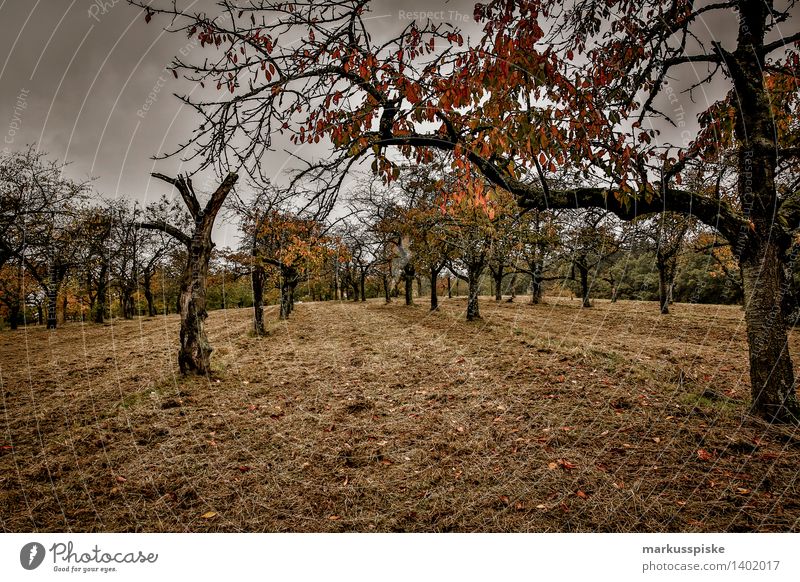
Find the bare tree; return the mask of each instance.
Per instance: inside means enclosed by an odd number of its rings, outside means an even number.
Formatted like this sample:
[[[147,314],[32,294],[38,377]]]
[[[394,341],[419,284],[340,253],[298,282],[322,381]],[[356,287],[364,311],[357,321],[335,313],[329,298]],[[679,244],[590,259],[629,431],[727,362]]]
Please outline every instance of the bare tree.
[[[207,317],[206,304],[206,282],[211,254],[214,246],[211,236],[215,219],[229,193],[233,188],[238,178],[237,174],[230,172],[213,193],[205,207],[201,207],[189,176],[173,178],[154,172],[154,177],[173,185],[179,192],[194,223],[193,233],[188,234],[162,220],[138,223],[139,227],[164,232],[172,236],[187,248],[188,257],[181,284],[179,303],[181,316],[180,347],[178,358],[179,367],[183,374],[193,373],[205,376],[211,372],[210,356],[213,349],[208,341],[204,326]]]

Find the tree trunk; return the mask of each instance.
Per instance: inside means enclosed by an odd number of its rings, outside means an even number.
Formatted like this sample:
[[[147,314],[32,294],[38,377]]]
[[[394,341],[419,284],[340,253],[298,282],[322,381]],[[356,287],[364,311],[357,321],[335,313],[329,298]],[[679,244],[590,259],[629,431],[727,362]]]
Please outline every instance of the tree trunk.
[[[108,268],[106,263],[101,268],[97,283],[97,289],[94,306],[93,307],[92,318],[94,322],[100,324],[104,323],[107,299],[107,274]]]
[[[470,264],[468,267],[468,299],[466,317],[468,321],[477,320],[481,318],[479,310],[479,306],[478,299],[480,287],[480,276],[483,270],[483,265],[478,265]]]
[[[51,283],[46,290],[47,302],[47,329],[57,329],[57,316],[56,312],[57,306],[57,290],[55,284]]]
[[[413,285],[415,274],[415,270],[413,266],[407,265],[403,268],[403,274],[405,285],[405,305],[413,305]]]
[[[180,369],[183,374],[193,373],[203,375],[211,373],[210,358],[212,350],[205,333],[204,324],[207,317],[206,306],[206,280],[212,247],[209,226],[208,239],[201,235],[193,237],[185,276],[181,288],[179,299],[181,320],[180,335],[180,348],[178,359]]]
[[[588,273],[588,269],[578,264],[578,268],[580,276],[582,306],[582,308],[589,308],[592,306],[589,297]]]
[[[776,246],[770,241],[765,241],[742,258],[741,267],[745,291],[745,316],[749,348],[752,406],[752,412],[768,419],[780,422],[800,420],[800,410],[795,393],[793,365],[789,353],[785,319],[781,305],[783,271]]]
[[[280,311],[279,316],[280,320],[284,320],[288,319],[290,312],[289,289],[287,282],[282,282],[280,289]]]
[[[515,290],[517,275],[516,271],[511,274],[510,289],[510,298],[506,301],[509,303],[513,303],[516,296],[516,290]]]
[[[447,274],[447,289],[448,299],[452,299],[452,293],[451,276]]]
[[[502,282],[504,275],[504,266],[499,266],[497,271],[493,272],[494,285],[495,289],[495,301],[502,301]]]
[[[422,297],[422,277],[420,276],[416,276],[417,288],[417,295],[418,297]]]
[[[540,266],[537,264],[533,264],[531,272],[531,304],[539,304],[542,300],[542,275]]]
[[[383,274],[382,276],[383,290],[384,288],[385,303],[387,304],[391,303],[390,291],[389,284],[389,278],[387,274]]]
[[[668,280],[669,278],[667,270],[667,265],[662,261],[657,261],[657,266],[659,277],[659,294],[660,314],[669,314],[669,292],[670,284]]]
[[[204,324],[207,317],[206,304],[206,284],[210,259],[214,244],[211,238],[214,221],[228,194],[238,179],[236,173],[229,173],[212,195],[205,208],[201,207],[188,177],[171,178],[154,172],[153,176],[169,183],[178,189],[194,221],[194,229],[191,237],[173,226],[160,221],[145,223],[140,223],[139,227],[166,232],[184,244],[188,250],[186,267],[181,278],[181,286],[178,303],[181,320],[178,361],[182,374],[194,373],[204,375],[211,374],[210,357],[212,350],[205,332]]]
[[[20,303],[18,299],[14,299],[9,307],[9,325],[11,330],[17,330],[20,317]]]
[[[251,279],[253,294],[253,328],[255,336],[261,336],[265,335],[264,318],[264,314],[263,310],[264,306],[263,296],[265,275],[264,268],[259,265],[255,265],[251,273]]]
[[[740,145],[738,161],[738,195],[742,207],[749,216],[750,228],[743,231],[737,244],[744,289],[744,304],[749,350],[752,404],[751,411],[771,421],[799,422],[800,412],[795,392],[793,365],[789,353],[785,316],[781,307],[784,290],[784,274],[774,215],[777,197],[775,180],[776,160],[776,130],[770,106],[770,99],[764,85],[764,61],[758,48],[764,46],[765,29],[771,4],[751,0],[739,2],[740,20],[736,51],[725,61],[734,84],[738,108],[734,132]]]
[[[430,273],[431,286],[430,297],[431,298],[430,305],[430,310],[432,311],[438,309],[438,292],[436,283],[441,269],[437,269],[431,268]]]
[[[62,320],[65,324],[67,322],[68,314],[68,292],[66,286],[64,288],[64,293],[62,299]]]
[[[153,318],[156,314],[156,311],[154,301],[154,299],[151,287],[153,273],[151,271],[147,271],[144,275],[143,285],[144,289],[144,293],[147,304],[148,316]]]
[[[121,291],[121,304],[124,319],[128,320],[133,319],[134,312],[133,297],[131,291],[127,289]]]
[[[363,270],[360,274],[360,294],[361,300],[362,302],[366,302],[365,284],[366,276],[366,272],[367,271]]]

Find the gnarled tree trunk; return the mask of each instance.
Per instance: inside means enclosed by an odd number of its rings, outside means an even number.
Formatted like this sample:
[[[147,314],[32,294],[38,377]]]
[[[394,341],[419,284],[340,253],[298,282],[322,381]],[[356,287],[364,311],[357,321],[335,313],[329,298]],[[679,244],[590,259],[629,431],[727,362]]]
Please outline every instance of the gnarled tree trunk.
[[[437,282],[441,269],[431,268],[430,271],[431,288],[430,303],[430,310],[432,311],[438,309],[438,297]]]
[[[467,265],[468,269],[467,277],[468,281],[468,299],[466,317],[468,321],[476,320],[481,318],[479,308],[478,298],[480,287],[480,278],[484,268],[484,264],[471,263]]]
[[[669,314],[669,307],[672,283],[669,271],[667,265],[662,261],[657,261],[657,266],[659,277],[659,294],[660,314]]]
[[[592,305],[589,296],[588,269],[583,264],[579,263],[575,265],[579,272],[581,291],[582,308],[590,308]]]
[[[188,247],[188,259],[182,278],[178,304],[181,320],[178,362],[181,372],[187,374],[207,375],[211,372],[210,357],[212,349],[204,329],[204,324],[207,317],[206,304],[206,283],[210,259],[214,244],[211,238],[214,221],[228,194],[238,179],[236,173],[229,173],[212,195],[205,208],[201,207],[193,189],[191,179],[187,177],[171,178],[154,172],[152,175],[173,185],[178,189],[194,221],[194,230],[191,237],[178,229],[161,221],[138,224],[142,228],[147,228],[167,232]]]
[[[388,275],[384,273],[382,276],[382,283],[384,292],[385,302],[387,304],[391,303],[390,291],[389,284],[389,279]]]
[[[255,265],[252,270],[251,275],[251,279],[253,294],[253,309],[254,333],[257,337],[265,335],[264,318],[263,308],[264,308],[263,294],[265,277],[265,272],[263,266],[259,265]]]
[[[737,49],[726,62],[733,80],[739,107],[734,130],[740,146],[738,165],[738,191],[740,202],[752,226],[741,234],[739,259],[744,288],[744,304],[749,350],[752,404],[751,410],[762,417],[779,422],[800,421],[800,408],[796,399],[794,371],[788,348],[788,338],[782,303],[784,291],[784,270],[780,259],[782,250],[776,241],[779,237],[774,212],[777,196],[775,180],[776,164],[776,132],[768,94],[764,85],[764,57],[755,48],[764,46],[765,28],[770,4],[754,0],[741,2]]]
[[[415,276],[415,269],[413,265],[407,264],[403,267],[403,276],[405,284],[405,305],[413,305],[413,284]]]

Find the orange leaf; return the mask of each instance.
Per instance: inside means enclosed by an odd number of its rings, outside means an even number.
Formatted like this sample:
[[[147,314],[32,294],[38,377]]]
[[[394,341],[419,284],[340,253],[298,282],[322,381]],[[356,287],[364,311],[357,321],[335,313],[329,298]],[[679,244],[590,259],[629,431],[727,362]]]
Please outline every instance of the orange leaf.
[[[715,456],[711,453],[710,453],[704,449],[698,449],[697,454],[697,455],[700,460],[707,461],[712,460]]]

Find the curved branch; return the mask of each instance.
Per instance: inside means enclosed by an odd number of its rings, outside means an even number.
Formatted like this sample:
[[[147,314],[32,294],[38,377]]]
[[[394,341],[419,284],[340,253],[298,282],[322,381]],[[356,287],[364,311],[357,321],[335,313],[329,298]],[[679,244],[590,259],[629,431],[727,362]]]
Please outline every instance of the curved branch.
[[[188,247],[191,245],[191,237],[190,237],[175,227],[162,220],[157,220],[152,222],[139,222],[135,224],[136,228],[161,231],[170,235],[183,244]]]

